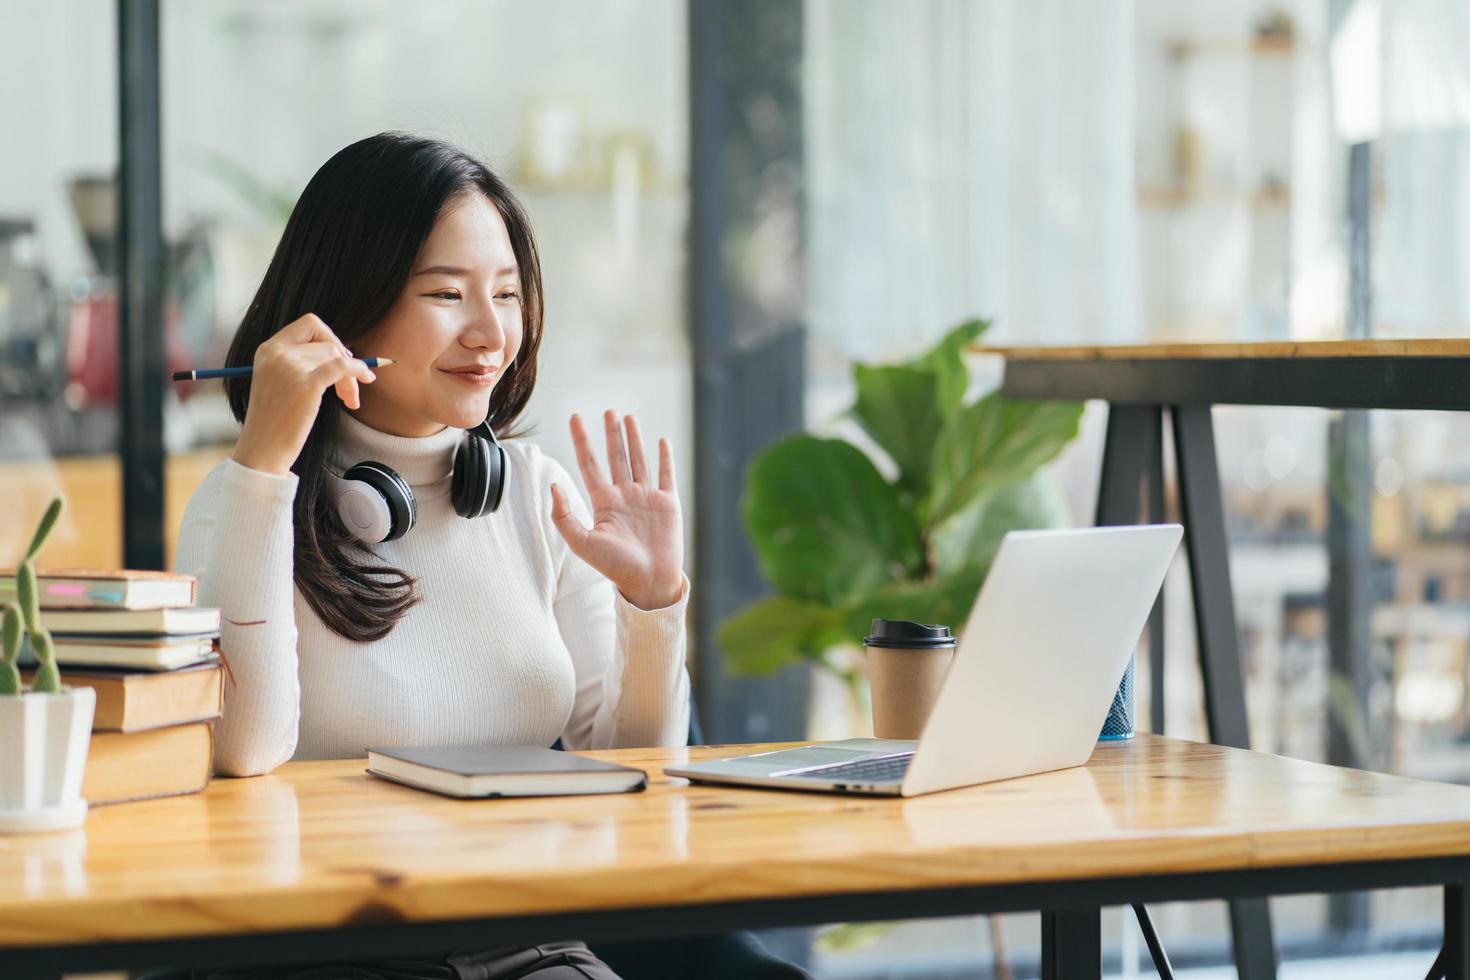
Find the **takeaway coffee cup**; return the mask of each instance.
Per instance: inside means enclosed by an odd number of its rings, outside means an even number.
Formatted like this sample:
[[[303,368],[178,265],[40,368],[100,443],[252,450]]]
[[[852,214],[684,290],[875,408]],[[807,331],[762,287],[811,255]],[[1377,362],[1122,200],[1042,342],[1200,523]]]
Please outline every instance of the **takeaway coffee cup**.
[[[949,626],[874,619],[865,643],[872,696],[874,734],[876,738],[914,740],[919,738],[937,697],[954,655],[956,641]]]

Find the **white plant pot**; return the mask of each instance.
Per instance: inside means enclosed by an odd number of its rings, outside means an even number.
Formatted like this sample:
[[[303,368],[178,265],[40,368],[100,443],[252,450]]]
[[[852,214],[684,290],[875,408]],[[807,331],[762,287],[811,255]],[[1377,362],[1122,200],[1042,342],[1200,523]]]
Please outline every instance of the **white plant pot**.
[[[86,816],[87,802],[80,796],[95,707],[95,690],[79,686],[54,693],[27,692],[20,696],[0,696],[0,833],[66,829],[80,825]]]

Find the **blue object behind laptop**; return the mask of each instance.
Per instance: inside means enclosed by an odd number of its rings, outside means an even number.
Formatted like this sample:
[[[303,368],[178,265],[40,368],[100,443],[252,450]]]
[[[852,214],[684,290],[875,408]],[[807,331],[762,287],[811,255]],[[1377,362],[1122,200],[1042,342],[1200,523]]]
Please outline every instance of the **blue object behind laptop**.
[[[1130,739],[1134,734],[1134,659],[1130,658],[1098,740],[1105,741]]]

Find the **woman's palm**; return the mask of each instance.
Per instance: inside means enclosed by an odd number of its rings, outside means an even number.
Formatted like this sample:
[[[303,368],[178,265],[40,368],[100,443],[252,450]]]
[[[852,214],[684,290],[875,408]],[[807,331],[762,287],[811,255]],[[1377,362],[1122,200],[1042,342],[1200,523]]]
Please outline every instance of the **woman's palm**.
[[[675,487],[672,454],[666,439],[659,442],[659,468],[657,484],[650,479],[642,439],[636,420],[630,416],[620,426],[616,414],[610,411],[604,416],[611,481],[604,477],[579,416],[572,416],[571,430],[579,465],[593,506],[593,526],[588,530],[576,519],[561,488],[553,485],[553,520],[573,552],[613,582],[629,601],[644,608],[659,608],[677,602],[683,587],[683,533],[681,507]]]

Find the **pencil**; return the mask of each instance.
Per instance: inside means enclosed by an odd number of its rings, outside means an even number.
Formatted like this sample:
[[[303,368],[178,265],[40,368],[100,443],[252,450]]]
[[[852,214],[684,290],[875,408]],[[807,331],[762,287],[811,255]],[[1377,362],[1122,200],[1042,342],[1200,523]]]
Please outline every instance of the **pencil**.
[[[213,379],[251,376],[253,368],[250,366],[203,369],[173,372],[172,381],[193,381]],[[393,359],[370,357],[361,359],[369,368],[374,368],[394,364]]]

